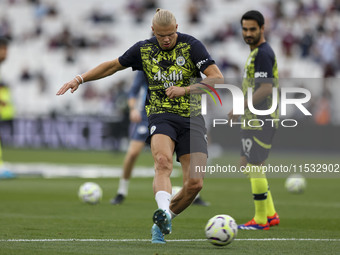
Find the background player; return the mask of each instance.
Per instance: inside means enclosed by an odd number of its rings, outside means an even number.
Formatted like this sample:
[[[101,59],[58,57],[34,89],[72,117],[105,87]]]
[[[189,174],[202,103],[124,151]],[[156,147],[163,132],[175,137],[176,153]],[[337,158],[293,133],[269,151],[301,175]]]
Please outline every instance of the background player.
[[[204,120],[201,115],[200,96],[196,95],[190,97],[189,93],[200,93],[201,89],[196,88],[201,84],[192,84],[192,79],[201,78],[200,71],[207,76],[202,82],[212,85],[220,83],[223,77],[220,71],[201,42],[191,36],[177,32],[178,25],[173,14],[166,10],[157,9],[152,22],[152,30],[156,36],[147,40],[138,42],[117,59],[105,62],[83,74],[76,77],[61,87],[56,95],[61,95],[70,89],[72,93],[77,90],[81,83],[106,77],[131,66],[134,70],[143,70],[148,80],[148,101],[146,107],[149,123],[149,139],[151,150],[155,163],[155,173],[153,185],[155,197],[158,207],[153,216],[152,243],[165,243],[163,235],[171,233],[171,219],[187,208],[193,201],[203,186],[203,176],[190,177],[190,164],[206,165],[207,153],[206,130]],[[181,163],[183,172],[183,188],[171,201],[170,207],[171,185],[170,177],[173,167],[172,156],[175,151],[178,159]]]
[[[115,198],[111,200],[111,204],[116,205],[122,203],[128,194],[129,182],[133,168],[138,157],[145,145],[145,141],[148,136],[148,122],[147,115],[145,110],[144,103],[146,98],[147,88],[147,82],[145,79],[143,72],[139,71],[136,76],[133,83],[128,96],[128,104],[130,112],[130,117],[131,125],[130,129],[131,133],[131,138],[128,150],[124,159],[122,175],[120,179],[117,194]],[[139,95],[141,90],[141,100],[138,100]]]
[[[271,193],[268,187],[268,182],[264,173],[262,173],[261,168],[268,156],[277,126],[272,127],[272,123],[264,120],[264,124],[261,128],[258,122],[252,125],[258,127],[241,126],[241,141],[242,145],[240,165],[254,170],[254,172],[249,172],[249,175],[255,207],[255,215],[252,220],[242,225],[237,226],[241,229],[252,230],[268,230],[270,226],[278,225],[280,221],[279,217],[275,209]],[[247,89],[252,87],[253,95],[252,99],[255,109],[264,110],[271,108],[272,98],[272,87],[278,87],[278,72],[276,58],[272,49],[266,41],[264,37],[264,17],[260,12],[253,10],[244,14],[241,19],[242,33],[244,40],[250,47],[251,52],[246,62],[242,86],[245,99],[247,98]],[[262,120],[269,119],[278,119],[278,108],[273,114],[269,115],[261,116],[251,113],[245,100],[245,113],[242,117],[242,121],[246,123],[251,119],[258,119]],[[239,116],[233,115],[232,110],[229,114],[229,119],[236,120]]]
[[[14,115],[14,108],[11,102],[11,93],[10,89],[2,80],[0,74],[0,120],[2,125],[6,122],[10,125]],[[0,135],[0,178],[13,178],[14,174],[10,171],[5,168],[4,165],[2,152],[1,137],[1,133]],[[7,57],[8,47],[8,39],[4,37],[0,37],[0,65],[5,61]]]

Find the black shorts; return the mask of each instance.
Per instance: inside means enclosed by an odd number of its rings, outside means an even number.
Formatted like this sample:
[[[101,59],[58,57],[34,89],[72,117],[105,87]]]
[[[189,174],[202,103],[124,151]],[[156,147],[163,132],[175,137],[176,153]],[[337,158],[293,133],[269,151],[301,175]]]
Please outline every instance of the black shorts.
[[[248,163],[255,164],[259,164],[267,159],[272,145],[272,141],[275,134],[276,128],[269,128],[271,129],[259,130],[241,130],[241,156],[246,156]]]
[[[169,136],[175,143],[175,150],[178,162],[182,155],[188,154],[196,152],[200,152],[204,153],[208,155],[207,146],[207,137],[205,123],[204,119],[201,115],[189,118],[180,116],[176,114],[170,113],[163,113],[159,114],[154,114],[149,117],[149,135],[145,143],[150,143],[152,135],[157,134],[161,134]]]

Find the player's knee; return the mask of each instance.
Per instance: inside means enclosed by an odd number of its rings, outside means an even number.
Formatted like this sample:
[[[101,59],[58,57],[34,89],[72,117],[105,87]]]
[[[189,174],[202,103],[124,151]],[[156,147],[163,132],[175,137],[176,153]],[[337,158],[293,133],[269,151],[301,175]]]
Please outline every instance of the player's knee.
[[[156,171],[171,171],[172,169],[172,158],[171,158],[166,155],[159,153],[161,154],[157,154],[154,158],[155,161],[155,165]]]

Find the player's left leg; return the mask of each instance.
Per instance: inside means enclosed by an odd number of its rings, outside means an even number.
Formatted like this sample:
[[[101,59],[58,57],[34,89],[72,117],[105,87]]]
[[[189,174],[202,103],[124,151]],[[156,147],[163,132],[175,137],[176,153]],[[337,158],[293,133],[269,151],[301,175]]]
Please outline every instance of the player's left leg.
[[[182,155],[179,159],[181,163],[183,172],[183,187],[176,195],[171,201],[170,208],[171,213],[173,217],[177,215],[190,206],[202,188],[203,186],[203,174],[198,173],[198,174],[192,175],[194,166],[205,166],[207,161],[207,155],[200,152],[195,153]]]
[[[267,204],[268,186],[268,182],[265,173],[262,172],[262,163],[257,165],[251,164],[248,163],[247,165],[251,170],[249,174],[249,176],[251,184],[251,188],[253,196],[255,207],[255,214],[254,219],[258,224],[262,224],[267,225]]]
[[[194,200],[202,188],[203,184],[204,173],[200,172],[196,172],[196,167],[201,166],[205,167],[207,163],[207,157],[208,153],[207,148],[207,138],[205,124],[204,120],[202,116],[194,116],[184,122],[183,123],[181,135],[178,137],[178,141],[176,148],[177,160],[179,160],[181,164],[183,173],[183,187],[179,193],[172,199],[170,209],[174,216],[180,213],[188,207]]]

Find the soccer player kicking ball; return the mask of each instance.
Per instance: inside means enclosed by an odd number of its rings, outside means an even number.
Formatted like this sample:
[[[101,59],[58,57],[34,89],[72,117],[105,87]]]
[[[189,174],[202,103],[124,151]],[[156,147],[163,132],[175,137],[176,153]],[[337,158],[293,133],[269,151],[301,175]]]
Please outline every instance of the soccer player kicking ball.
[[[129,187],[129,183],[133,169],[137,159],[145,146],[145,142],[148,136],[148,121],[147,114],[145,110],[145,103],[146,95],[148,87],[147,81],[142,71],[138,71],[131,88],[129,92],[128,104],[130,112],[131,130],[131,138],[128,150],[125,156],[123,165],[122,174],[119,183],[117,194],[111,201],[111,205],[121,205],[124,201],[128,194]],[[207,206],[210,204],[203,200],[199,194],[193,202],[193,205]]]
[[[250,87],[253,93],[252,100],[255,109],[260,110],[265,110],[270,109],[272,102],[272,87],[278,87],[278,72],[276,58],[272,49],[266,41],[264,37],[264,17],[260,12],[252,10],[245,13],[241,18],[242,32],[244,40],[250,47],[251,52],[246,62],[244,74],[244,79],[242,85],[245,98],[245,113],[241,118],[241,123],[247,123],[252,119],[252,126],[241,126],[241,141],[242,145],[240,165],[246,169],[251,183],[251,188],[255,205],[255,215],[252,220],[244,224],[238,226],[239,229],[252,230],[268,230],[270,226],[278,225],[280,221],[279,217],[275,209],[271,193],[268,187],[268,182],[265,173],[263,173],[261,168],[268,156],[277,125],[272,126],[272,122],[264,121],[266,119],[278,119],[278,109],[272,114],[263,116],[254,114],[248,109],[247,98],[247,92]],[[232,110],[229,114],[229,119],[236,121],[239,116],[234,115]],[[260,127],[259,122],[263,120],[265,124]],[[253,122],[257,120],[258,124]]]
[[[152,243],[165,243],[164,235],[170,233],[172,229],[171,220],[190,205],[203,186],[203,176],[192,176],[190,170],[194,164],[206,165],[207,157],[207,151],[206,130],[204,120],[201,114],[200,96],[199,96],[201,84],[191,84],[191,80],[201,77],[200,72],[204,73],[206,77],[203,82],[209,85],[222,82],[223,77],[220,71],[201,42],[191,36],[177,32],[178,25],[173,14],[167,10],[157,9],[152,21],[152,30],[155,36],[147,40],[138,42],[129,49],[120,57],[114,60],[105,62],[63,85],[56,95],[61,95],[70,89],[72,93],[77,90],[81,83],[106,77],[131,66],[134,70],[142,70],[148,82],[148,91],[146,107],[149,124],[149,136],[147,140],[151,147],[151,151],[154,159],[155,173],[153,184],[153,188],[158,208],[153,215],[154,224],[151,229],[152,237]],[[176,151],[177,160],[181,163],[183,174],[183,189],[170,201],[172,187],[170,177],[173,167],[173,155]]]

